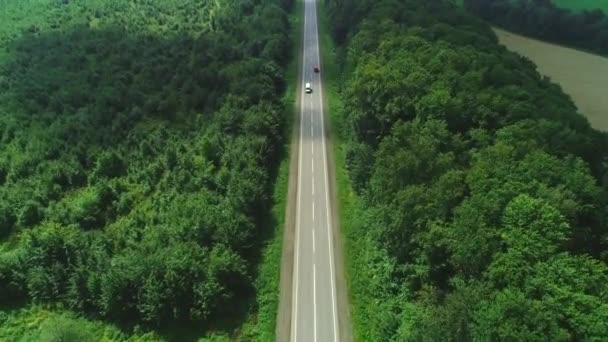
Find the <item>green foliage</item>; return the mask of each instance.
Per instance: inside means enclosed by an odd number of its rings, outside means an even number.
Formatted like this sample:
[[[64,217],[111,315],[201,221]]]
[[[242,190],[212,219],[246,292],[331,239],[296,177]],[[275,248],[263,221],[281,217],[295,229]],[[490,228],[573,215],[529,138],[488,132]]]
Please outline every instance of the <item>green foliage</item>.
[[[92,331],[87,330],[83,328],[82,324],[74,320],[73,320],[59,316],[59,317],[46,321],[44,325],[41,328],[41,332],[39,336],[40,341],[51,342],[94,341],[95,337]]]
[[[453,1],[327,1],[326,6],[330,30],[338,46],[337,60],[344,61],[339,79],[343,79],[335,121],[339,125],[343,157],[356,194],[341,197],[342,204],[347,203],[346,238],[356,338],[367,341],[572,340],[605,340],[608,336],[605,321],[608,298],[601,284],[607,275],[606,257],[608,195],[605,182],[608,154],[597,147],[608,144],[607,135],[593,130],[560,89],[538,74],[533,64],[499,47],[489,27],[460,9]]]
[[[474,332],[479,338],[538,340],[580,340],[601,341],[608,335],[608,314],[607,293],[603,285],[608,276],[608,269],[605,264],[587,257],[572,256],[564,253],[553,256],[544,262],[536,264],[530,270],[530,274],[521,286],[508,286],[483,302],[475,319]]]
[[[0,322],[3,326],[0,330],[0,340],[7,341],[35,342],[40,341],[56,341],[63,337],[68,338],[72,337],[76,339],[64,339],[64,341],[113,341],[156,342],[164,340],[158,334],[150,332],[146,333],[140,332],[132,334],[126,334],[117,327],[112,325],[86,319],[62,310],[52,310],[39,306],[32,306],[24,309],[0,311]]]
[[[286,116],[281,97],[285,89],[285,67],[291,56],[288,14],[293,1],[136,1],[30,1],[0,0],[0,114],[0,238],[8,243],[0,254],[0,304],[21,301],[55,305],[128,326],[140,323],[145,329],[181,324],[200,327],[199,332],[222,330],[232,337],[248,311],[256,311],[255,287],[262,248],[273,233],[270,221],[274,182],[285,144]],[[62,329],[44,332],[50,340],[73,333],[73,323],[56,324]]]
[[[556,6],[568,9],[575,10],[584,10],[601,9],[605,12],[608,12],[608,1],[604,0],[554,0],[553,2]]]

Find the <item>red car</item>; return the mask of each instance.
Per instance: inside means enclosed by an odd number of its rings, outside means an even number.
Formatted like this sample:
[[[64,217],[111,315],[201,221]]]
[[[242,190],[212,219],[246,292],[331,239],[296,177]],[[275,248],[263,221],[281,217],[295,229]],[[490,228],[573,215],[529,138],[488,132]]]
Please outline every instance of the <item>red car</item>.
[[[315,73],[319,73],[319,67],[318,66],[314,66],[313,70],[314,70]]]

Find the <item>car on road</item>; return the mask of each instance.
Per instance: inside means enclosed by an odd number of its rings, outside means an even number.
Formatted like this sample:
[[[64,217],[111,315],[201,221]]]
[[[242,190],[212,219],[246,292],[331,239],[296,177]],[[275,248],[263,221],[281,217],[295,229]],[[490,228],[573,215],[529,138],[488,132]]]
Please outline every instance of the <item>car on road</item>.
[[[315,73],[319,73],[320,70],[318,66],[315,65],[313,68],[313,69]]]
[[[306,83],[305,85],[305,89],[306,93],[312,93],[312,90],[311,83]]]

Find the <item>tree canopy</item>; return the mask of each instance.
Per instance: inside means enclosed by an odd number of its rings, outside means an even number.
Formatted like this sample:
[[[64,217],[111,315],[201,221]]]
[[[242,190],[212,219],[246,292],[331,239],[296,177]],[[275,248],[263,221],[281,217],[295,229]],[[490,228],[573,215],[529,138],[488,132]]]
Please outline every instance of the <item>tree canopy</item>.
[[[603,284],[608,276],[608,188],[608,135],[594,130],[558,86],[538,74],[533,63],[499,46],[489,26],[449,1],[329,1],[325,2],[345,81],[339,90],[343,105],[338,115],[348,173],[360,201],[347,233],[347,246],[354,246],[349,266],[356,336],[365,341],[574,340],[598,341],[608,339],[608,298]]]
[[[253,301],[253,285],[262,247],[273,228],[269,222],[272,188],[285,139],[286,114],[280,101],[285,87],[284,73],[290,50],[288,12],[293,2],[266,0],[238,1],[116,1],[112,0],[36,1],[3,0],[0,21],[0,191],[0,304],[21,300],[59,305],[85,314],[122,323],[156,326],[170,322],[197,322],[198,326],[212,327],[214,322],[225,320],[238,323],[240,312]]]

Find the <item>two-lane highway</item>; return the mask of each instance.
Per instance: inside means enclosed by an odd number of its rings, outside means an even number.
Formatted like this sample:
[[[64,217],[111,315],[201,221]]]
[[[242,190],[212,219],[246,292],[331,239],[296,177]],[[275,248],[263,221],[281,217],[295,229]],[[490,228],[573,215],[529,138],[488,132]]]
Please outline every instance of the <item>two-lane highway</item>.
[[[312,93],[303,93],[300,102],[300,131],[295,235],[292,312],[291,317],[291,341],[296,342],[339,342],[339,336],[334,253],[327,161],[323,104],[322,85],[320,73],[314,73],[314,66],[320,66],[316,0],[304,0],[304,15],[302,77],[302,93],[306,83],[312,83]]]

